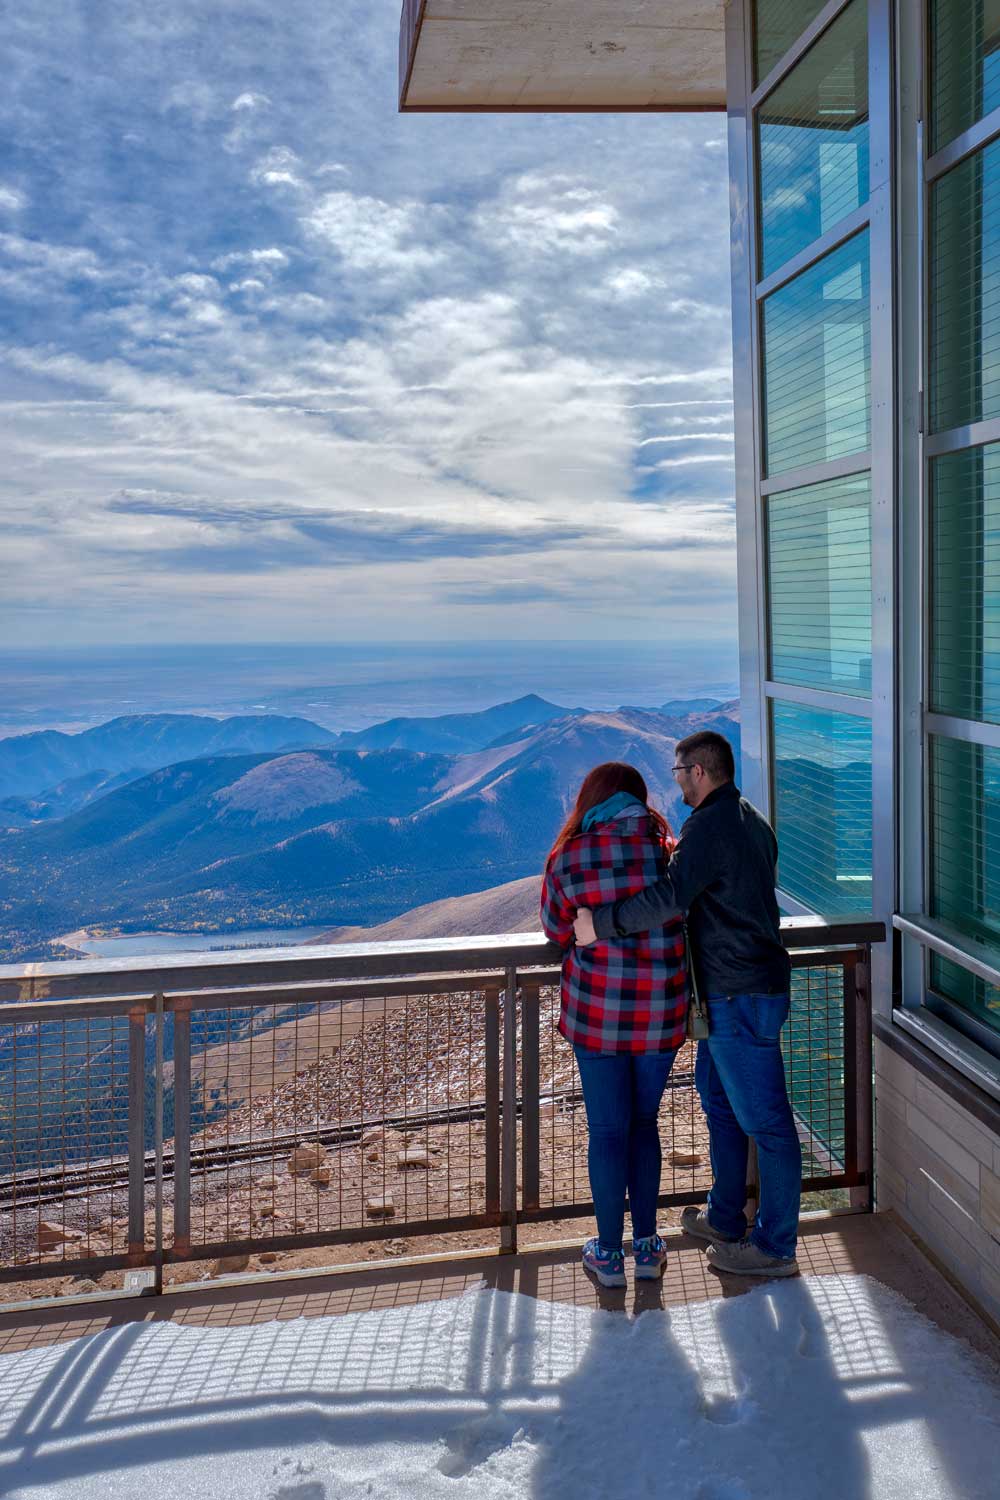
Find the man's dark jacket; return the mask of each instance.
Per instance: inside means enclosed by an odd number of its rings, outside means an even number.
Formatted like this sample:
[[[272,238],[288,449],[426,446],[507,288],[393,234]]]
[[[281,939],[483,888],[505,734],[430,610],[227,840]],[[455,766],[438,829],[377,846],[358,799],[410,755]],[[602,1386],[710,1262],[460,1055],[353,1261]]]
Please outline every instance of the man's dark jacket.
[[[757,809],[743,797],[732,781],[714,789],[689,815],[663,878],[634,896],[595,909],[592,914],[599,942],[658,928],[679,911],[686,912],[697,977],[704,994],[725,995],[750,992],[783,993],[789,988],[790,962],[780,938],[779,915],[775,894],[777,842],[771,827]]]

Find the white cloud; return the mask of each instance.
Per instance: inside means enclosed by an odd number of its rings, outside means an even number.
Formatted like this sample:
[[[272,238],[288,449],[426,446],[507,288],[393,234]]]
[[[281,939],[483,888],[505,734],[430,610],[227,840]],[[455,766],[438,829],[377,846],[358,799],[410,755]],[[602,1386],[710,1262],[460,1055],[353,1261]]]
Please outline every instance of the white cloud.
[[[283,268],[289,264],[289,256],[278,247],[266,247],[233,252],[212,260],[212,269],[224,271],[241,264],[247,264],[259,270],[271,268]]]
[[[74,59],[43,117],[36,106],[51,40],[39,22],[21,54],[29,71],[9,78],[4,115],[19,168],[4,185],[31,198],[33,239],[0,240],[0,325],[14,349],[0,352],[0,505],[9,557],[0,634],[40,642],[99,636],[229,638],[249,599],[260,636],[455,634],[491,632],[623,634],[657,601],[701,587],[714,620],[732,588],[730,473],[724,459],[731,387],[725,170],[705,152],[717,121],[599,117],[397,117],[392,110],[395,59],[384,5],[215,6],[180,0],[161,15],[95,15],[85,43],[109,61],[95,73],[76,32],[66,40]],[[333,563],[337,545],[320,539],[303,549],[298,515],[366,516],[370,547],[349,570]],[[505,537],[503,561],[470,549],[468,530]],[[502,599],[508,578],[524,586],[515,609]],[[151,493],[125,509],[110,497]]]
[[[444,246],[427,243],[427,231],[440,219],[440,211],[412,201],[388,202],[374,197],[357,195],[344,190],[323,195],[305,218],[305,226],[311,234],[333,246],[348,265],[359,271],[374,271],[395,275],[429,267],[441,262],[445,254]]]
[[[527,173],[509,183],[496,202],[483,209],[478,216],[478,232],[487,241],[513,252],[531,255],[567,254],[574,256],[594,256],[608,248],[619,230],[619,212],[605,194],[588,185],[559,174]]]
[[[640,448],[656,444],[690,442],[721,442],[731,447],[734,439],[732,431],[722,432],[695,432],[658,435],[642,439],[636,444]]]
[[[251,173],[251,180],[257,184],[281,189],[288,188],[298,190],[304,187],[300,158],[293,151],[286,147],[273,147],[255,165]]]
[[[164,101],[164,108],[189,114],[200,124],[220,114],[217,91],[214,86],[202,80],[190,79],[176,84],[167,91]]]
[[[25,195],[9,185],[0,184],[0,211],[18,213],[25,207]]]
[[[186,273],[174,279],[174,285],[184,294],[195,296],[210,296],[218,293],[219,287],[215,278],[206,275],[193,273]]]
[[[606,290],[619,301],[630,301],[645,295],[663,284],[661,280],[638,268],[624,268],[612,273],[604,283]]]
[[[272,101],[265,93],[244,92],[234,99],[230,106],[231,110],[235,112],[251,111],[268,107]]]

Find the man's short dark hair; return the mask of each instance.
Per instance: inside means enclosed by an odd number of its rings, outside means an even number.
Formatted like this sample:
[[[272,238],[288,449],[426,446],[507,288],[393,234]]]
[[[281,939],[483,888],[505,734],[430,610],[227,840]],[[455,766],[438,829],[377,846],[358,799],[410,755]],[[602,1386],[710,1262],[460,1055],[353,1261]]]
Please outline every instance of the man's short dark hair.
[[[735,776],[735,762],[732,748],[728,740],[718,732],[707,730],[697,732],[679,741],[676,746],[676,754],[679,760],[700,764],[712,781],[721,782],[733,780]]]

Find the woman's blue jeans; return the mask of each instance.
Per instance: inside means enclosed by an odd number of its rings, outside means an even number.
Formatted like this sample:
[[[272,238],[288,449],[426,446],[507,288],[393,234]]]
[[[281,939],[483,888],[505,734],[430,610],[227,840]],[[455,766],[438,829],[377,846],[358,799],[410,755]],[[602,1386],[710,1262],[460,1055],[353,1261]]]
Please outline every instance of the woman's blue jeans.
[[[660,1187],[661,1153],[658,1126],[658,1110],[676,1052],[640,1054],[594,1052],[575,1046],[589,1128],[588,1165],[600,1243],[608,1249],[622,1249],[626,1190],[628,1195],[634,1239],[650,1236],[656,1232],[656,1210]]]
[[[742,993],[723,998],[708,997],[710,1035],[698,1045],[695,1082],[708,1123],[713,1181],[707,1208],[710,1225],[725,1234],[742,1237],[748,1227],[744,1213],[749,1138],[756,1143],[760,1186],[759,1209],[749,1237],[766,1254],[785,1258],[795,1256],[801,1185],[801,1147],[787,1093],[784,1064],[779,1037],[789,1010],[789,995]]]

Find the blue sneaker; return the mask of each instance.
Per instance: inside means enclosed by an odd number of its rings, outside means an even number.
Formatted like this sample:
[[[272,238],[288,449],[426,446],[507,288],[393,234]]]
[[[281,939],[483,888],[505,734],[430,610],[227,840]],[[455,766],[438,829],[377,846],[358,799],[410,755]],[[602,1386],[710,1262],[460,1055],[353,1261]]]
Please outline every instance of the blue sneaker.
[[[624,1255],[622,1249],[609,1249],[602,1246],[597,1237],[590,1239],[583,1245],[582,1260],[585,1269],[595,1276],[599,1283],[605,1287],[625,1287]]]
[[[668,1252],[665,1240],[658,1233],[651,1236],[639,1238],[633,1237],[632,1245],[634,1262],[634,1272],[636,1279],[645,1279],[656,1280],[661,1276],[666,1262]]]

